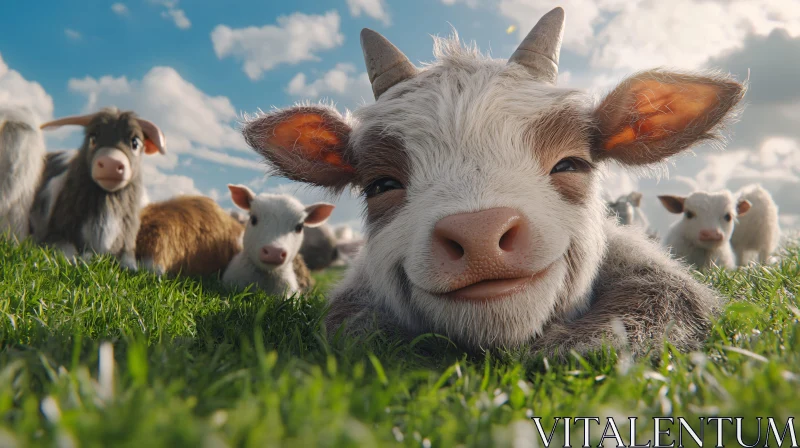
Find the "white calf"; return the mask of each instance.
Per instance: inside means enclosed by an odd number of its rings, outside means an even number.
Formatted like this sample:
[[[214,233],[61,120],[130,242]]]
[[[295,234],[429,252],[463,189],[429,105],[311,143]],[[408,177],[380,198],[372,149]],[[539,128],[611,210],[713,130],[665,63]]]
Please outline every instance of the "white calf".
[[[242,209],[250,211],[243,238],[243,250],[232,259],[223,276],[223,282],[243,288],[253,283],[269,294],[293,293],[299,291],[299,287],[293,267],[293,262],[303,242],[303,228],[308,227],[316,227],[326,222],[334,208],[331,204],[321,203],[305,206],[293,197],[287,195],[267,194],[256,195],[248,188],[242,185],[228,185],[234,203]]]

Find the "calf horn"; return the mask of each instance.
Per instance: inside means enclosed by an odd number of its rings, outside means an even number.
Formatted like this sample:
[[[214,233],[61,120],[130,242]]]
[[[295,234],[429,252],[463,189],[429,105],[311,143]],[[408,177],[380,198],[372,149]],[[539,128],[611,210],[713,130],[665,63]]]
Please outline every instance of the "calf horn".
[[[95,117],[96,113],[93,114],[70,116],[58,119],[45,123],[40,126],[40,129],[50,128],[54,128],[66,125],[77,125],[85,127],[89,124],[94,117]]]
[[[159,127],[152,122],[141,118],[136,118],[146,138],[150,140],[162,155],[166,153],[166,139]],[[66,125],[76,125],[86,127],[97,114],[92,114],[69,116],[48,122],[41,125],[39,129],[54,128]]]
[[[542,17],[529,33],[509,59],[508,63],[515,62],[525,67],[536,79],[549,84],[555,85],[557,80],[560,49],[563,35],[565,13],[561,7],[556,7]]]
[[[376,100],[387,90],[397,84],[416,75],[417,69],[401,51],[380,34],[368,28],[364,28],[360,35],[362,49],[369,79],[371,83],[374,96]]]

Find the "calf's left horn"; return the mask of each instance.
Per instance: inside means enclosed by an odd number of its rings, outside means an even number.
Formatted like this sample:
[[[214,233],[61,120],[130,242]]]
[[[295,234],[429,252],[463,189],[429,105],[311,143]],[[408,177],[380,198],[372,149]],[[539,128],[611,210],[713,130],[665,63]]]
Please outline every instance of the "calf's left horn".
[[[563,34],[565,14],[561,7],[556,7],[542,17],[526,37],[509,59],[509,63],[514,62],[523,66],[540,81],[550,84],[555,85],[557,80],[559,57]]]
[[[380,34],[368,28],[364,28],[361,33],[361,44],[369,79],[371,83],[374,96],[376,100],[387,90],[397,84],[416,75],[417,69],[401,51]]]
[[[65,117],[48,122],[45,123],[40,126],[40,129],[51,128],[55,128],[66,125],[76,125],[86,127],[91,121],[95,117],[96,113],[91,114],[71,116]]]

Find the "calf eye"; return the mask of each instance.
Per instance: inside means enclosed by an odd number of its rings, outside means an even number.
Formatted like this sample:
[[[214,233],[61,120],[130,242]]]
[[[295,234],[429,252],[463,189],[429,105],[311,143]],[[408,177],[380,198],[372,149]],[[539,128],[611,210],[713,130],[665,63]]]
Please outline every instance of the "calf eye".
[[[591,167],[589,163],[579,158],[573,157],[568,157],[559,161],[551,170],[550,174],[555,174],[565,172],[588,171]]]
[[[250,221],[251,225],[256,226],[258,222],[258,218],[254,215],[251,215],[250,217]]]
[[[133,137],[131,140],[131,146],[134,151],[138,150],[141,146],[141,139],[138,137]]]
[[[690,211],[687,211],[686,210],[685,215],[687,219],[692,219],[695,215],[694,213]]]
[[[727,213],[724,217],[725,221],[730,222],[732,219],[732,215],[729,213]]]
[[[301,223],[295,226],[294,230],[296,233],[300,233],[303,229],[303,224]]]
[[[93,135],[89,135],[88,140],[89,146],[90,148],[94,148],[96,145],[96,136],[92,134]]]
[[[370,198],[383,193],[387,191],[399,189],[404,189],[403,185],[398,181],[394,179],[388,177],[384,177],[379,179],[367,186],[365,190],[365,194],[367,198]]]

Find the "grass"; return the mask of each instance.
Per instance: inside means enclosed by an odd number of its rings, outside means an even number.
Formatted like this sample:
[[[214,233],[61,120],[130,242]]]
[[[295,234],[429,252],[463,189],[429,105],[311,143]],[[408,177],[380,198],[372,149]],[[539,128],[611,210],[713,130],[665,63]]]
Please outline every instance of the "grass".
[[[601,353],[584,359],[577,356],[567,365],[525,361],[511,352],[471,358],[428,337],[437,351],[424,356],[418,345],[387,341],[366,345],[343,339],[327,340],[320,324],[325,309],[324,292],[342,272],[332,270],[318,277],[318,291],[285,300],[252,292],[227,293],[215,279],[159,279],[147,273],[128,273],[105,256],[73,267],[64,258],[27,243],[17,246],[2,240],[0,250],[0,446],[170,446],[363,446],[386,445],[427,446],[512,446],[515,442],[535,443],[538,435],[530,417],[540,415],[547,434],[556,416],[615,416],[626,444],[628,439],[627,417],[684,416],[692,424],[700,415],[745,417],[744,440],[751,444],[757,433],[755,417],[774,417],[781,430],[789,417],[800,414],[800,302],[800,248],[791,248],[777,265],[732,272],[716,271],[702,278],[733,300],[711,332],[703,353],[670,353],[659,361],[625,362],[624,357]],[[652,435],[652,420],[641,419],[637,426],[645,443]],[[706,446],[714,446],[716,433],[711,426],[705,432]],[[591,431],[595,447],[603,426]],[[734,440],[735,432],[728,429],[723,439]]]

